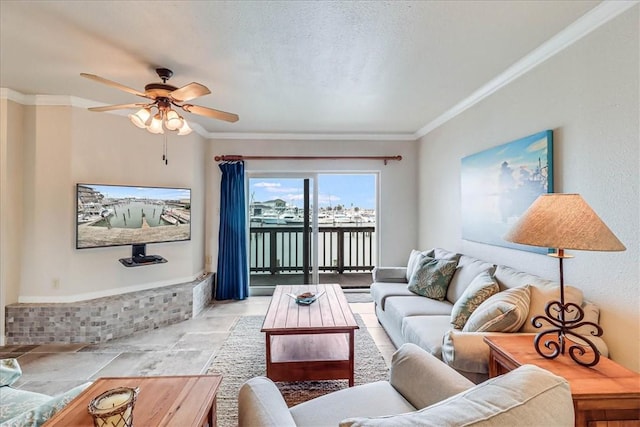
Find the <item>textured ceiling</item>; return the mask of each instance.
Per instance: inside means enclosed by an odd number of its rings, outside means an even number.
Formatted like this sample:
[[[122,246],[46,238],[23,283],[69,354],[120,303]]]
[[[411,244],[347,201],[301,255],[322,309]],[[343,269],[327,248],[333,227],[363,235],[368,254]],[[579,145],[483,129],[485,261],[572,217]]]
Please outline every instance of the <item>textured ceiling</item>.
[[[23,94],[67,95],[95,101],[96,105],[138,102],[140,98],[80,77],[81,72],[93,73],[139,90],[148,82],[159,81],[153,70],[160,65],[175,71],[170,83],[179,86],[195,81],[210,87],[212,94],[196,99],[192,103],[239,114],[240,119],[235,125],[184,113],[187,118],[198,122],[207,132],[268,133],[413,134],[593,8],[599,1],[352,1],[228,1],[0,1],[0,86]]]

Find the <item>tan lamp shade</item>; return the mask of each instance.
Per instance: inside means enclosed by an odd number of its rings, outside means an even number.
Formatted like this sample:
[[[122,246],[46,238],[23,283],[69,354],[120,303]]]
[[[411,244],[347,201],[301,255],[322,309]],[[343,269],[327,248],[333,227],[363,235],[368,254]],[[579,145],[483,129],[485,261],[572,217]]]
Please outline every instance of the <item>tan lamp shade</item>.
[[[504,237],[508,241],[533,246],[553,248],[598,251],[623,251],[627,249],[579,194],[569,194],[552,193],[540,195],[524,213]]]

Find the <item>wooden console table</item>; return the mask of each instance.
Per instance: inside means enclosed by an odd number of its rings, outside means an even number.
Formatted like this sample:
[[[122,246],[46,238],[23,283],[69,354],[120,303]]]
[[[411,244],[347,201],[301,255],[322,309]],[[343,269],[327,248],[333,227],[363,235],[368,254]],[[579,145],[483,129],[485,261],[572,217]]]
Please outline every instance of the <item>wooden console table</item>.
[[[179,426],[216,427],[216,395],[222,379],[222,375],[192,375],[187,376],[124,377],[114,378],[99,378],[46,423],[46,427],[53,427],[57,426],[94,427],[93,420],[88,411],[89,402],[95,397],[107,390],[119,387],[139,387],[139,391],[133,412],[133,425],[138,426]]]
[[[640,426],[640,374],[625,368],[605,357],[601,357],[599,363],[593,367],[585,367],[577,364],[566,354],[553,359],[548,359],[541,356],[535,351],[532,335],[516,335],[506,334],[502,336],[488,336],[483,339],[490,347],[489,376],[494,377],[508,372],[524,364],[534,364],[564,378],[569,382],[574,403],[575,426],[604,427],[619,427]]]

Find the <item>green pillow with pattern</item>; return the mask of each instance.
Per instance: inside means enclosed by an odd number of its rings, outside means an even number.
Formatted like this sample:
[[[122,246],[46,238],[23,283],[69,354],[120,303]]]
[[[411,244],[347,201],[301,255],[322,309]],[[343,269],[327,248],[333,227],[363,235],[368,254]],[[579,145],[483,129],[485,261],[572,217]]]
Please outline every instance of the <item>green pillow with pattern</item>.
[[[425,257],[414,272],[409,280],[408,289],[416,294],[441,301],[445,299],[448,287],[451,280],[456,269],[457,261],[437,259],[429,257]]]
[[[499,287],[494,278],[487,272],[482,272],[472,280],[460,298],[455,303],[452,309],[451,318],[452,325],[457,329],[462,329],[473,312],[479,306],[486,300],[493,295],[499,292]]]

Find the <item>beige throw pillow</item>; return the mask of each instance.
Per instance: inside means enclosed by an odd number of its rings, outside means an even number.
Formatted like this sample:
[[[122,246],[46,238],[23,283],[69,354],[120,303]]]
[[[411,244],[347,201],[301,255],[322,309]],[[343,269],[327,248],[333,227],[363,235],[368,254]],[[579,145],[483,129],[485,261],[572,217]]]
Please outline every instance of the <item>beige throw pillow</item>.
[[[529,311],[530,295],[530,286],[526,285],[519,287],[505,290],[492,296],[482,303],[470,316],[463,328],[463,332],[515,332],[519,330],[525,322]]]

